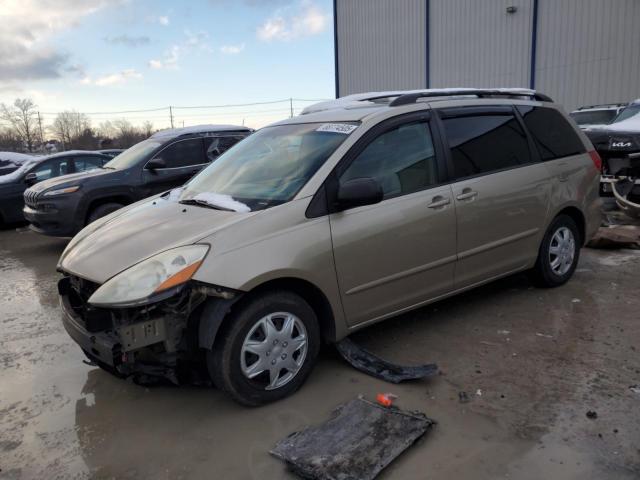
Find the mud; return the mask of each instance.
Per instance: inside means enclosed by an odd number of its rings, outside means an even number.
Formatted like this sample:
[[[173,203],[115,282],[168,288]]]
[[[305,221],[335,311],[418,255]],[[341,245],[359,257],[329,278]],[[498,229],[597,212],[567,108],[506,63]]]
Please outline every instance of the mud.
[[[326,349],[307,384],[294,397],[259,409],[240,407],[212,388],[145,388],[117,379],[82,362],[83,356],[63,330],[57,305],[55,264],[66,242],[8,228],[0,234],[0,479],[62,478],[147,478],[170,479],[211,478],[267,479],[294,478],[278,460],[268,454],[278,440],[308,425],[322,423],[336,406],[362,394],[372,400],[379,391],[397,394],[396,404],[406,410],[420,410],[439,422],[427,439],[414,445],[380,475],[380,479],[475,479],[631,479],[640,477],[640,395],[632,387],[640,384],[640,251],[584,251],[574,279],[566,286],[552,290],[535,290],[521,274],[364,330],[354,338],[372,353],[405,365],[437,362],[443,374],[422,381],[394,386],[351,369],[332,349]],[[597,411],[597,419],[587,419],[586,411]],[[469,401],[460,402],[459,392],[466,392]]]

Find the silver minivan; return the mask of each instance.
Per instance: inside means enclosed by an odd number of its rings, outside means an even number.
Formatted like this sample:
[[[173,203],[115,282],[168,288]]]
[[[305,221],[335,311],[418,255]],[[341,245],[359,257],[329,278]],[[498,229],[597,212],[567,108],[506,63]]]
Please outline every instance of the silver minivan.
[[[163,376],[177,382],[199,368],[207,371],[214,383],[244,405],[257,405],[283,398],[298,389],[311,372],[322,342],[337,342],[357,329],[519,271],[529,271],[536,284],[548,287],[560,286],[573,275],[582,245],[592,236],[600,224],[599,177],[600,160],[587,138],[557,105],[544,95],[525,89],[459,89],[361,94],[315,105],[299,116],[265,127],[232,148],[181,188],[138,202],[91,224],[74,237],[61,256],[59,292],[67,331],[95,363],[118,376],[140,375]]]

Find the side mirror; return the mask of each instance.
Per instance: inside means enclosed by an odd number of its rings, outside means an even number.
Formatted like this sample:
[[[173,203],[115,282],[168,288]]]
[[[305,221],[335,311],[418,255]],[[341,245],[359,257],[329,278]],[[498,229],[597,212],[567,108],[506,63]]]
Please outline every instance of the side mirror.
[[[154,170],[166,168],[166,163],[163,158],[157,157],[156,157],[147,162],[146,166],[145,168],[151,171],[156,171]]]
[[[350,209],[355,207],[379,203],[383,198],[383,191],[379,182],[374,179],[369,177],[363,178],[356,178],[345,182],[339,186],[337,194],[337,206],[339,211]]]
[[[29,185],[33,185],[33,184],[37,183],[37,174],[33,172],[31,172],[26,175],[24,179],[25,183]]]

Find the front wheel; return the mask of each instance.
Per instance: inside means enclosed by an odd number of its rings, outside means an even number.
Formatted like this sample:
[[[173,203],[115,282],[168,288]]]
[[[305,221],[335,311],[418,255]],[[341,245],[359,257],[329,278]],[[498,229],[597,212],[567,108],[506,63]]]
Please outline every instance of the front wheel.
[[[216,340],[212,350],[207,352],[207,367],[215,385],[229,394],[239,403],[249,406],[256,406],[282,399],[296,391],[310,374],[319,351],[320,335],[316,314],[304,299],[292,292],[278,291],[261,294],[253,298],[230,314]]]
[[[87,221],[87,225],[125,206],[119,203],[111,202],[100,205],[92,210],[88,217]]]
[[[577,266],[580,252],[581,237],[575,221],[567,215],[559,215],[554,220],[547,231],[540,246],[538,258],[532,272],[533,279],[536,284],[543,287],[556,287],[564,284],[571,278]]]

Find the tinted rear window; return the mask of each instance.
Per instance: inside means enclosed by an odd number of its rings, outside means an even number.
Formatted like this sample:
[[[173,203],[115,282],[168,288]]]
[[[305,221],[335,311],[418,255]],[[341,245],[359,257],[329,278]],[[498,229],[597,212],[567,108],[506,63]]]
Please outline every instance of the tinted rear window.
[[[586,152],[586,150],[581,140],[571,124],[555,109],[542,107],[520,106],[517,107],[524,119],[525,124],[532,136],[541,156],[542,160],[546,161],[578,154]]]
[[[611,109],[609,110],[578,111],[570,113],[571,117],[575,120],[578,125],[588,125],[607,124],[611,122],[616,115],[617,110]]]
[[[492,114],[488,115],[466,116],[443,119],[446,134],[452,155],[456,178],[462,178],[520,166],[531,162],[529,146],[525,133],[513,114]]]

